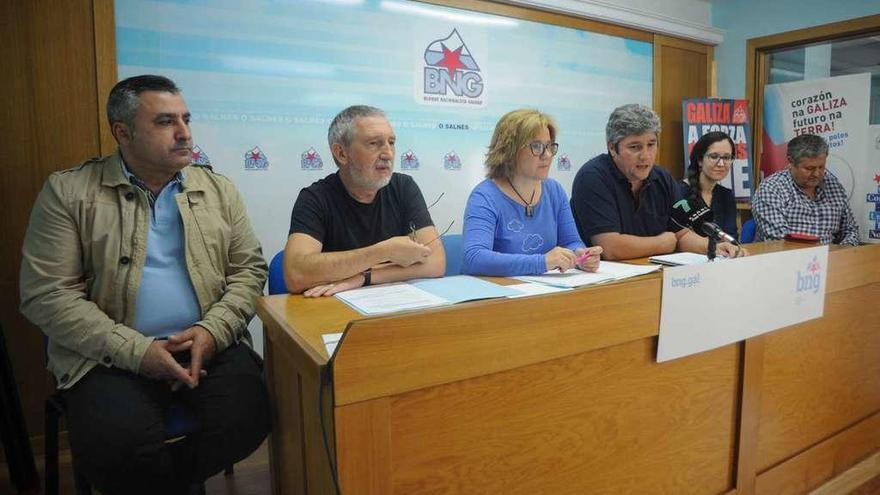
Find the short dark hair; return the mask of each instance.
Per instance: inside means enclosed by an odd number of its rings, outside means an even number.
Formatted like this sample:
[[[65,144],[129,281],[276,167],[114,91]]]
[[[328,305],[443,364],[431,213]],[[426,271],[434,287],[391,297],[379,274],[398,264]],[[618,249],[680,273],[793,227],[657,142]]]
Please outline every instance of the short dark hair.
[[[107,117],[110,124],[120,122],[125,124],[132,130],[136,113],[140,104],[139,95],[146,91],[155,91],[179,94],[180,90],[173,81],[163,76],[155,75],[139,75],[119,81],[112,89],[108,97],[107,108]]]
[[[687,174],[687,181],[689,185],[689,189],[695,193],[694,195],[700,191],[700,185],[699,181],[700,171],[700,163],[711,145],[717,142],[725,140],[730,144],[733,156],[736,157],[736,146],[732,139],[728,134],[718,131],[713,131],[703,135],[693,147],[689,156],[689,164]]]
[[[811,134],[802,134],[792,139],[788,142],[786,155],[791,164],[796,166],[801,159],[806,158],[814,158],[820,156],[827,156],[829,151],[829,147],[825,139],[820,136]]]

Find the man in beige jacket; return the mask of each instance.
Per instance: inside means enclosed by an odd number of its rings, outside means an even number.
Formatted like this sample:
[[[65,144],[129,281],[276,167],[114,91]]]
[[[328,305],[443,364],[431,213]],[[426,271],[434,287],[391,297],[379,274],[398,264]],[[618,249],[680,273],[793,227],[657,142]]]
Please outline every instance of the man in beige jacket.
[[[117,152],[51,175],[36,200],[24,244],[20,286],[22,312],[48,336],[48,367],[54,373],[66,403],[66,417],[76,468],[102,493],[182,493],[228,465],[249,455],[264,439],[269,429],[268,397],[261,376],[261,361],[250,348],[247,324],[254,314],[254,298],[262,293],[267,268],[238,191],[230,181],[207,167],[192,165],[190,114],[179,90],[169,78],[146,75],[122,80],[112,90],[106,106],[111,129],[119,147]],[[190,410],[200,426],[179,441],[167,442],[168,409],[172,405]]]

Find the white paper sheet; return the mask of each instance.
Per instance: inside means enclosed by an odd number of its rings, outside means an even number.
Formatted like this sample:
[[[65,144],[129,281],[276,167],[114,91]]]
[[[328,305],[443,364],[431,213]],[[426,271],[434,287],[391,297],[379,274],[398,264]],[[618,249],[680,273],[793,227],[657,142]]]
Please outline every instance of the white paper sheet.
[[[662,265],[673,266],[688,265],[706,263],[709,261],[707,256],[703,254],[692,253],[688,252],[682,252],[663,255],[651,256],[648,260],[653,263],[657,263]],[[719,257],[716,260],[724,259]]]
[[[404,283],[386,284],[350,290],[338,293],[336,297],[360,312],[367,315],[381,314],[405,310],[439,306],[449,304],[447,300],[412,285]]]
[[[506,286],[519,292],[516,294],[506,296],[509,298],[517,298],[566,291],[570,288],[552,286],[538,283],[527,282],[525,283]]]
[[[534,282],[559,287],[571,288],[613,281],[641,275],[657,271],[660,267],[656,265],[636,265],[607,261],[601,261],[599,268],[596,272],[587,272],[574,268],[562,273],[555,271],[549,271],[541,275],[516,277],[514,278],[528,282]]]
[[[343,333],[333,333],[329,334],[322,334],[323,341],[327,352],[328,357],[332,357],[338,344],[342,337]]]

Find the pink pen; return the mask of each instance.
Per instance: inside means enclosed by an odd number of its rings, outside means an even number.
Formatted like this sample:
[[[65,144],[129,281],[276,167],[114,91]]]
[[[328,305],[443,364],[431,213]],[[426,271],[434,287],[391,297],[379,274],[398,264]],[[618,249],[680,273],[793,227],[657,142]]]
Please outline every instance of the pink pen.
[[[581,264],[585,261],[589,259],[591,257],[591,253],[589,251],[578,257],[576,258],[576,262],[577,264]]]

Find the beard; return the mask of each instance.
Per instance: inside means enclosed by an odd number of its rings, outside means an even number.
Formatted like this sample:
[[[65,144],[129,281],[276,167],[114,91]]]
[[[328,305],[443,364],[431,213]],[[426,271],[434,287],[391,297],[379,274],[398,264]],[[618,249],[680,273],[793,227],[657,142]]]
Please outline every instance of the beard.
[[[375,190],[377,191],[390,183],[391,177],[391,173],[386,177],[372,179],[365,174],[357,167],[350,167],[349,169],[351,181],[360,188]],[[376,165],[384,165],[388,167],[390,172],[393,172],[393,162],[391,161],[380,160],[376,162]]]

